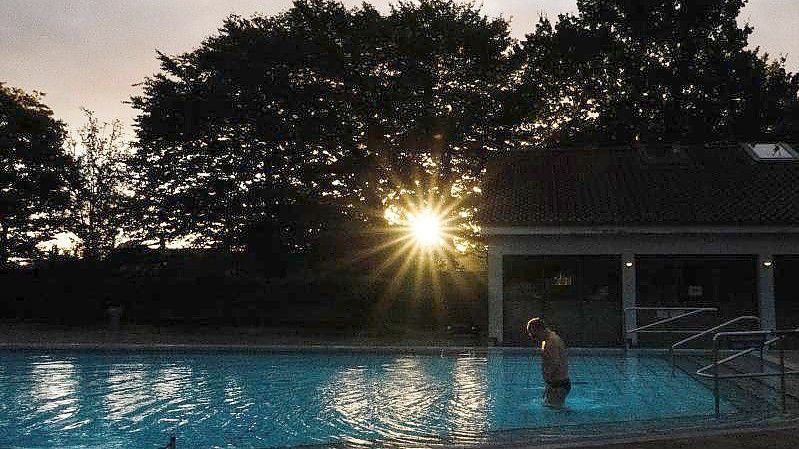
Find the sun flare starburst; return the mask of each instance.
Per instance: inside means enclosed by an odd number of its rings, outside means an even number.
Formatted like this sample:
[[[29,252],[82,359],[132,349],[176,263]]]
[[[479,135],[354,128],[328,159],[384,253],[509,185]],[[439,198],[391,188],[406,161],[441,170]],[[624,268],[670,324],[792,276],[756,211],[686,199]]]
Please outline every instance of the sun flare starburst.
[[[387,281],[373,313],[373,320],[389,320],[394,306],[412,313],[420,307],[432,307],[430,311],[436,320],[446,318],[445,299],[451,291],[465,291],[466,285],[461,283],[471,250],[478,245],[471,240],[479,229],[473,221],[474,208],[449,189],[432,188],[422,189],[409,190],[397,187],[397,193],[386,194],[380,214],[387,225],[375,231],[380,237],[380,243],[374,246],[368,254],[381,258],[372,268],[373,275]]]
[[[430,209],[426,209],[420,213],[409,217],[410,228],[414,238],[419,245],[426,248],[443,244],[442,231],[442,221],[440,217]]]

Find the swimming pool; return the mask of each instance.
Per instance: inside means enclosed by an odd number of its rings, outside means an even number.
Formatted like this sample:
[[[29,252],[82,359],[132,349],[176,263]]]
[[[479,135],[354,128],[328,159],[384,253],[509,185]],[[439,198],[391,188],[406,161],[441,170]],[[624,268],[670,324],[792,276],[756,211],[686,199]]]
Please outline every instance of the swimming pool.
[[[344,443],[348,445],[393,445],[472,444],[489,442],[523,428],[530,435],[551,438],[568,437],[578,428],[600,432],[604,423],[630,423],[710,415],[714,412],[712,390],[678,370],[673,376],[669,363],[661,356],[612,354],[596,355],[572,354],[570,360],[573,389],[564,411],[543,408],[539,358],[527,352],[496,350],[481,354],[458,354],[330,351],[284,351],[280,352],[194,351],[0,350],[0,447],[49,448],[137,447],[156,448],[175,434],[179,447],[206,448],[255,448]],[[721,403],[725,414],[737,411],[734,398],[727,396]]]

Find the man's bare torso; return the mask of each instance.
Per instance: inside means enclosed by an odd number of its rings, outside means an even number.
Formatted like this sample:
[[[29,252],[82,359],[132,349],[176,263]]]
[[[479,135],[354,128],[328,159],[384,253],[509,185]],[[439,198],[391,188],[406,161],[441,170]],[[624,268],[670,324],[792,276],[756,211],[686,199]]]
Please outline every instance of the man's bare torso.
[[[565,345],[563,341],[555,332],[549,331],[547,337],[541,344],[542,354],[542,369],[545,382],[550,383],[555,383],[563,381],[569,378],[567,353]]]

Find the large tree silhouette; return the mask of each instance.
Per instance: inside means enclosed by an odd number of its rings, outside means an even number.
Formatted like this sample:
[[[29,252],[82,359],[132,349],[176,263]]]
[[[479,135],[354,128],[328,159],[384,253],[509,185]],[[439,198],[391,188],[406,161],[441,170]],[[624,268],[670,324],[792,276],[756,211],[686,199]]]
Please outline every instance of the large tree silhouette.
[[[137,120],[138,146],[131,168],[137,181],[137,193],[148,237],[189,238],[199,244],[229,247],[243,246],[252,235],[269,235],[269,241],[291,251],[301,250],[343,217],[350,227],[380,217],[391,202],[404,207],[444,196],[467,210],[479,170],[479,151],[504,145],[505,135],[503,100],[509,72],[507,56],[510,45],[507,21],[487,18],[477,8],[450,1],[399,2],[386,16],[367,5],[353,10],[331,1],[298,0],[288,12],[274,17],[228,18],[220,30],[193,52],[177,56],[159,55],[162,71],[144,82],[144,94],[131,100],[140,113]]]
[[[470,232],[483,157],[492,150],[513,147],[583,144],[627,144],[637,140],[695,142],[730,139],[794,139],[797,134],[799,77],[786,71],[783,63],[746,46],[751,29],[736,22],[744,0],[658,0],[650,3],[621,0],[579,0],[577,15],[561,15],[555,24],[544,18],[522,42],[511,41],[506,20],[488,18],[474,5],[442,0],[396,3],[386,15],[367,5],[351,10],[334,1],[298,0],[290,10],[275,16],[231,17],[195,51],[175,56],[159,55],[162,71],[144,81],[144,94],[131,100],[139,111],[137,152],[130,166],[137,188],[136,226],[143,225],[142,238],[188,239],[198,244],[231,248],[246,246],[257,240],[283,252],[304,251],[334,228],[368,227],[409,210],[436,202],[456,204],[454,227]]]
[[[42,101],[42,95],[37,93],[30,94],[16,88],[7,87],[0,82],[0,266],[5,266],[12,260],[28,260],[37,256],[39,252],[37,245],[52,238],[57,231],[62,231],[69,203],[68,186],[74,179],[74,162],[64,151],[65,128],[63,123],[54,119],[51,111]]]
[[[637,138],[645,141],[690,142],[730,139],[776,139],[796,137],[798,77],[785,71],[783,59],[771,60],[756,49],[746,48],[752,27],[738,25],[737,18],[746,0],[659,0],[648,2],[620,0],[578,0],[578,15],[561,15],[555,24],[544,18],[518,47],[515,55],[520,73],[514,110],[521,116],[519,135],[533,142],[546,144],[605,143],[629,143]]]

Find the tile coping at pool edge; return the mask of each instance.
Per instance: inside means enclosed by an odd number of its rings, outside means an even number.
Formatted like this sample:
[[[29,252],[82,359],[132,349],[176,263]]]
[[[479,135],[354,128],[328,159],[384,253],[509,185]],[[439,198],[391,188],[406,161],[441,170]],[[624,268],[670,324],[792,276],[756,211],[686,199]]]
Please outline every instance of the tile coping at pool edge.
[[[142,349],[161,350],[184,349],[228,350],[307,350],[322,351],[326,350],[360,352],[372,352],[376,351],[399,352],[407,351],[424,352],[453,352],[457,351],[502,352],[518,352],[539,351],[535,347],[471,346],[397,345],[336,345],[314,344],[307,345],[297,344],[228,344],[180,343],[176,344],[160,343],[113,343],[91,342],[66,343],[58,342],[23,342],[19,343],[5,342],[0,342],[0,349]],[[668,349],[658,348],[593,348],[574,347],[569,349],[569,353],[582,354],[617,353],[668,354]],[[707,353],[707,350],[697,349],[683,349],[676,352],[688,354]],[[722,351],[732,353],[733,351]]]

